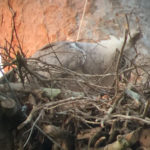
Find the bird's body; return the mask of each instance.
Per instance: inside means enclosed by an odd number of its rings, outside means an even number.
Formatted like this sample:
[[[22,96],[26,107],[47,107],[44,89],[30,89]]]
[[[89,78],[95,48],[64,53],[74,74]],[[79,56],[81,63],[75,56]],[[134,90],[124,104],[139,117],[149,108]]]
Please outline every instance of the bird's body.
[[[117,38],[113,36],[109,36],[111,37],[107,40],[101,41],[97,43],[77,42],[69,42],[65,41],[53,43],[45,46],[34,54],[31,58],[38,58],[43,62],[46,64],[49,64],[58,66],[62,66],[71,70],[80,72],[88,74],[101,74],[105,73],[114,72],[115,65],[116,61],[115,58],[116,54],[116,50],[121,50],[124,40],[124,38]],[[129,36],[128,37],[126,43],[125,52],[130,50],[132,47]],[[35,66],[37,66],[37,63],[35,63]]]

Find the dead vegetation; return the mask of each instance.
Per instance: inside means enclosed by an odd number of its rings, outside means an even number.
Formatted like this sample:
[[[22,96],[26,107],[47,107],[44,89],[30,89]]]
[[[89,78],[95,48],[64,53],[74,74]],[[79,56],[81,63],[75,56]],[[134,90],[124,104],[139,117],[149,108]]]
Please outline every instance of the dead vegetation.
[[[14,46],[12,46],[12,42],[6,42],[6,46],[1,48],[3,51],[2,55],[4,63],[3,68],[8,67],[14,68],[12,70],[3,76],[0,80],[0,121],[0,147],[5,147],[5,150],[10,150],[14,148],[16,150],[45,150],[49,149],[56,150],[72,150],[76,149],[81,150],[136,150],[142,149],[146,150],[150,149],[149,140],[150,125],[149,96],[149,73],[145,67],[146,66],[148,68],[147,64],[136,64],[135,58],[131,60],[124,56],[124,49],[129,31],[129,28],[125,33],[124,41],[121,50],[118,55],[114,72],[99,74],[86,74],[77,72],[64,67],[54,51],[53,52],[60,65],[48,64],[40,59],[40,57],[27,59],[23,53],[20,44],[17,48],[17,53]],[[109,76],[113,77],[112,80],[113,84],[109,86],[102,86],[101,81]],[[130,61],[130,65],[122,69],[119,67],[123,59],[127,59]],[[17,35],[15,29],[15,24],[11,35]],[[146,75],[144,83],[143,80],[144,75]],[[15,55],[12,57],[9,55],[11,54]],[[33,60],[35,65],[32,65]]]

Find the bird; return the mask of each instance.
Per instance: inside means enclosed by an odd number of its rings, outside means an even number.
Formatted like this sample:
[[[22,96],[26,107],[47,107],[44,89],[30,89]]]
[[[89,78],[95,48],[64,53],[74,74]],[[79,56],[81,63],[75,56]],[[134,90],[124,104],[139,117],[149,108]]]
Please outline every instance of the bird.
[[[123,37],[118,38],[118,37],[111,35],[110,34],[109,39],[105,40],[102,40],[98,42],[80,42],[64,41],[56,42],[46,45],[37,51],[36,52],[31,58],[34,59],[39,60],[41,61],[36,61],[29,64],[35,67],[39,66],[44,67],[45,64],[49,65],[53,65],[62,67],[75,71],[86,74],[100,74],[109,73],[113,71],[115,71],[115,65],[117,60],[115,59],[117,50],[120,51],[123,45],[125,38]],[[124,53],[130,56],[130,54],[135,54],[131,50],[135,43],[139,38],[140,31],[136,30],[134,30],[129,34],[131,35],[128,34],[126,41],[126,45],[124,49]],[[38,72],[43,75],[44,74],[43,70]]]

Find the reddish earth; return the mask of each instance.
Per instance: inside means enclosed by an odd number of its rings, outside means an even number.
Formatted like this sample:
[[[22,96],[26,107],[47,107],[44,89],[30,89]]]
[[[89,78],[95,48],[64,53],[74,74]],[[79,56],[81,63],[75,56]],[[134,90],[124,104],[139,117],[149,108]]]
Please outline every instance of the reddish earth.
[[[31,0],[9,0],[9,4],[8,6],[7,0],[1,0],[0,3],[0,34],[1,32],[0,40],[1,46],[6,44],[5,43],[5,39],[6,40],[10,42],[12,31],[12,15],[10,10],[9,7],[11,7],[16,14],[15,19],[14,17],[16,29],[19,40],[22,46],[23,50],[27,55],[27,56],[31,56],[35,51],[44,45],[50,42],[52,42],[60,40],[74,39],[76,34],[74,33],[78,27],[76,18],[81,16],[81,12],[83,7],[84,2],[85,1],[81,2],[78,0],[76,0],[69,2],[66,0],[54,0],[56,1],[50,0],[41,1]],[[14,37],[14,44],[17,45],[17,41]],[[80,4],[78,5],[75,4]]]

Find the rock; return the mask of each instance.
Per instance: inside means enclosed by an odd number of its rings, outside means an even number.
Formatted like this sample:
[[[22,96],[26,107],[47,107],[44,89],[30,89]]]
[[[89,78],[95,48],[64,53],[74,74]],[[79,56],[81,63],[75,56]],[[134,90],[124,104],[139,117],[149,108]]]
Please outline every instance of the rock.
[[[23,51],[27,57],[31,57],[34,53],[44,45],[48,43],[56,42],[61,41],[76,41],[79,28],[81,21],[83,9],[85,5],[85,1],[75,0],[47,0],[43,1],[29,0],[19,0],[19,2],[16,0],[10,1],[4,0],[0,2],[0,46],[9,48],[9,44],[11,41],[13,25],[12,14],[13,10],[16,14],[14,19],[16,31],[19,40]],[[149,39],[149,26],[150,22],[149,15],[150,15],[149,10],[150,5],[148,0],[143,0],[139,1],[135,0],[132,1],[128,0],[114,0],[89,0],[86,6],[86,10],[84,15],[79,37],[79,40],[88,43],[92,42],[94,43],[99,42],[102,40],[109,40],[109,37],[112,35],[118,38],[123,36],[124,30],[126,26],[127,22],[125,18],[125,14],[128,14],[130,29],[140,27],[143,33],[143,37],[140,42],[141,42],[140,48],[136,48],[141,52],[144,53],[144,57],[149,55],[149,46],[150,48]],[[13,34],[13,41],[12,41],[15,51],[18,51],[18,42],[16,38],[15,34]],[[96,72],[94,68],[90,69],[94,73],[100,72],[104,72],[101,66]],[[74,68],[74,61],[71,62],[73,63],[68,63]],[[12,57],[16,57],[12,53],[14,53],[11,48],[11,52]],[[100,55],[97,55],[96,59],[99,59]],[[89,69],[83,70],[87,73]],[[106,56],[111,57],[108,53]],[[87,58],[91,58],[90,54]],[[84,63],[81,60],[80,64]],[[6,40],[8,41],[6,46]],[[134,13],[129,13],[134,11]],[[87,62],[87,66],[89,66]]]

